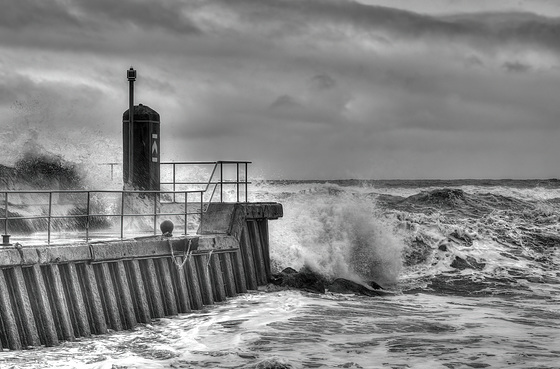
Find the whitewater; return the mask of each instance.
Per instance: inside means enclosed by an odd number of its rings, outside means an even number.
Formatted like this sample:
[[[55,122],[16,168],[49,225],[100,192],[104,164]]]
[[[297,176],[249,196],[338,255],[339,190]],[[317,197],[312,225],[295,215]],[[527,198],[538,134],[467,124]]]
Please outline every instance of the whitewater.
[[[273,272],[288,267],[299,269],[305,266],[329,278],[343,277],[361,283],[376,281],[390,293],[382,298],[332,293],[321,294],[270,285],[196,312],[162,319],[126,332],[117,332],[61,344],[55,347],[0,352],[0,368],[341,368],[560,368],[560,180],[365,181],[340,180],[336,181],[258,181],[251,184],[249,201],[277,201],[284,206],[284,218],[269,222]]]

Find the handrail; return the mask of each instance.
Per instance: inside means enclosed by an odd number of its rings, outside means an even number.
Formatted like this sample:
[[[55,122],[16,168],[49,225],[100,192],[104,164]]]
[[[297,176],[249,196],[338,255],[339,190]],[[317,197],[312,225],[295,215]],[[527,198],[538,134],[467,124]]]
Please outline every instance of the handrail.
[[[239,184],[245,184],[245,202],[248,202],[248,184],[250,183],[248,180],[248,164],[253,163],[250,161],[239,161],[223,160],[221,161],[179,161],[161,162],[161,165],[172,165],[172,182],[161,181],[160,184],[165,185],[172,185],[173,192],[177,190],[177,185],[202,185],[204,186],[202,190],[206,193],[212,184],[214,188],[208,202],[212,202],[217,186],[220,185],[220,202],[223,202],[223,185],[236,185],[237,189],[236,193],[238,202],[240,201],[239,192]],[[176,180],[177,165],[213,165],[212,171],[206,182],[195,181],[191,182],[179,181]],[[235,180],[224,179],[224,165],[229,165],[234,163],[236,166],[236,175]],[[245,165],[245,175],[244,181],[240,181],[239,165],[241,164]],[[213,180],[219,165],[220,169],[220,180]]]
[[[164,165],[173,164],[177,164],[194,165],[213,164],[217,164],[221,163],[228,164],[245,163],[249,164],[253,163],[250,161],[242,161],[224,160],[221,160],[217,161],[163,161],[159,164],[166,164]]]
[[[218,164],[218,162],[217,161],[214,165],[214,167],[211,174],[210,175],[208,181],[204,190],[205,193],[208,189],[211,183],[213,177],[217,168]]]
[[[124,239],[124,220],[128,217],[153,217],[153,232],[157,235],[157,216],[184,216],[184,225],[185,235],[188,231],[188,215],[199,215],[201,223],[205,208],[204,194],[209,192],[210,187],[213,186],[210,196],[206,203],[212,202],[217,191],[218,184],[220,187],[220,202],[223,202],[223,185],[236,185],[237,202],[240,202],[240,185],[245,185],[245,202],[248,202],[248,165],[251,161],[179,161],[177,162],[161,162],[162,165],[172,165],[173,182],[160,182],[161,185],[173,185],[173,191],[139,190],[116,190],[100,189],[96,190],[76,189],[50,190],[0,190],[0,195],[4,195],[4,216],[0,216],[0,222],[4,222],[4,234],[8,235],[9,221],[20,220],[47,219],[47,243],[51,244],[51,231],[53,227],[52,219],[85,219],[85,238],[88,243],[90,238],[91,217],[104,217],[110,219],[116,217],[120,217],[120,237]],[[48,194],[48,202],[31,204],[35,206],[48,206],[48,211],[42,210],[42,215],[10,216],[9,211],[10,204],[9,199],[10,194],[35,194],[39,195]],[[53,214],[54,194],[84,194],[86,197],[84,214],[57,215]],[[214,165],[207,181],[176,181],[176,170],[178,165]],[[91,206],[92,194],[114,194],[120,197],[120,212],[111,214],[92,212]],[[125,212],[125,199],[126,195],[145,195],[154,198],[153,210],[149,212],[130,213]],[[182,212],[158,212],[158,204],[166,204],[159,198],[165,194],[172,194],[172,203],[178,204],[176,194],[184,195],[184,208]],[[224,165],[236,165],[236,173],[235,180],[224,178]],[[199,193],[200,199],[193,202],[199,204],[199,208],[195,212],[189,211],[189,195]],[[202,185],[200,189],[188,189],[177,191],[177,185]],[[113,162],[100,164],[111,166],[111,178],[113,178],[113,166],[122,164]],[[240,180],[240,165],[245,165],[244,180]],[[220,179],[213,179],[217,174],[218,166],[220,166]]]
[[[203,191],[199,190],[175,191],[185,195],[184,210],[181,212],[158,212],[158,204],[165,203],[159,201],[160,195],[174,193],[173,191],[137,190],[37,190],[5,190],[0,192],[4,197],[4,216],[0,216],[0,221],[4,221],[4,235],[9,235],[9,220],[22,220],[47,219],[47,244],[51,244],[52,219],[85,219],[85,238],[87,243],[90,239],[89,235],[90,227],[90,221],[92,217],[120,218],[120,238],[124,239],[124,219],[127,217],[144,217],[149,216],[153,218],[153,232],[157,235],[157,216],[183,216],[185,235],[188,231],[188,216],[197,214],[202,218],[202,214],[204,209],[203,202]],[[34,204],[36,206],[48,206],[48,213],[44,215],[10,216],[9,211],[10,204],[9,199],[9,195],[16,194],[31,194],[44,195],[48,194],[48,203]],[[53,205],[53,194],[81,194],[86,195],[85,214],[75,214],[55,215],[52,213]],[[120,211],[116,213],[106,213],[92,212],[91,208],[92,194],[101,194],[106,194],[110,193],[120,195],[121,199],[121,204]],[[153,212],[125,212],[125,199],[126,195],[137,195],[139,194],[151,194],[154,200]],[[198,211],[189,211],[188,202],[188,194],[200,193],[200,207]]]

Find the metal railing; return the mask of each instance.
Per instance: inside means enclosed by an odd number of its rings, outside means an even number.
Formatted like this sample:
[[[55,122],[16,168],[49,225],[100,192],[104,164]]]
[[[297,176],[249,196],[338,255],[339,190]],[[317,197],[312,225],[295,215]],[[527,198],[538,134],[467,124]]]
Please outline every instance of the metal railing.
[[[186,186],[201,185],[205,187],[199,189],[206,193],[213,184],[213,189],[209,201],[211,203],[219,184],[220,203],[224,201],[224,186],[236,185],[236,202],[240,202],[241,185],[243,186],[245,197],[244,202],[248,202],[248,186],[250,183],[248,180],[248,165],[252,162],[246,161],[184,161],[180,162],[161,162],[161,166],[171,166],[171,174],[172,180],[169,182],[160,182],[161,185],[171,185],[173,193],[177,191],[180,185]],[[203,165],[213,165],[212,171],[207,182],[185,181],[177,180],[178,167],[187,167],[200,166]],[[225,175],[224,168],[228,166],[235,166],[235,180],[228,180]],[[217,171],[219,171],[219,179],[214,180]],[[241,177],[240,169],[243,169],[244,176]],[[175,201],[175,196],[173,200]]]
[[[125,235],[125,220],[134,217],[152,217],[153,234],[157,234],[157,221],[159,217],[168,216],[178,216],[183,218],[184,224],[184,234],[188,234],[189,217],[198,216],[201,223],[208,203],[212,202],[219,186],[219,201],[224,202],[224,186],[235,186],[236,192],[235,197],[238,203],[241,199],[240,194],[242,186],[244,191],[244,202],[248,202],[248,165],[252,162],[244,161],[218,161],[214,162],[161,162],[162,166],[171,166],[172,182],[161,182],[161,186],[172,186],[172,190],[153,191],[121,190],[0,190],[0,194],[3,198],[4,210],[0,199],[0,222],[4,227],[4,235],[9,235],[10,223],[27,220],[43,222],[40,226],[47,231],[47,243],[51,244],[51,234],[55,228],[53,221],[59,219],[77,219],[85,221],[75,231],[85,231],[85,242],[91,241],[91,221],[100,218],[106,220],[118,218],[121,240]],[[213,165],[212,169],[207,181],[177,181],[179,167],[186,166],[200,166],[202,165]],[[52,211],[54,206],[62,206],[57,198],[66,195],[72,197],[71,202],[65,204],[85,207],[82,214],[56,214]],[[119,211],[111,213],[103,212],[91,204],[102,194],[113,197],[113,203],[120,202]],[[17,195],[26,195],[34,195],[36,203],[11,204],[10,199]],[[179,203],[183,205],[182,211],[168,212],[159,211],[163,205]],[[225,166],[233,166],[235,170],[235,179],[228,179],[224,170]],[[111,176],[113,176],[113,167],[119,163],[103,163],[111,166]],[[183,186],[200,186],[194,189],[178,189]],[[32,214],[24,215],[14,212],[24,210]],[[244,176],[240,177],[240,169],[243,169]],[[196,201],[191,201],[193,196],[197,197]],[[205,200],[205,194],[209,194]],[[29,208],[35,205],[35,209]]]
[[[248,202],[248,186],[251,182],[248,179],[248,165],[251,161],[171,161],[167,162],[161,162],[161,171],[163,175],[167,174],[171,177],[171,181],[161,181],[160,184],[164,186],[171,186],[171,191],[179,193],[183,191],[178,189],[180,186],[203,186],[197,190],[207,192],[213,184],[212,195],[208,202],[210,203],[219,185],[220,188],[220,201],[223,202],[224,198],[224,188],[231,185],[236,185],[236,202],[241,202],[241,189],[244,189],[244,202]],[[200,167],[198,166],[213,165],[212,169],[207,181],[182,181],[177,179],[179,170],[177,168],[186,167]],[[110,166],[110,177],[111,181],[115,181],[114,172],[114,168],[123,165],[117,162],[106,162],[99,165]],[[235,179],[226,179],[224,168],[230,166],[235,166]],[[170,172],[166,173],[165,168],[170,166]],[[213,179],[217,174],[220,178]],[[177,198],[173,197],[173,202]]]
[[[108,219],[119,218],[120,238],[123,239],[125,235],[125,219],[136,217],[152,217],[153,233],[157,234],[157,221],[160,216],[179,216],[184,218],[184,234],[188,234],[188,226],[189,216],[198,215],[202,221],[202,215],[204,211],[203,196],[203,191],[196,190],[179,192],[184,195],[183,210],[179,212],[164,212],[160,211],[162,203],[159,199],[163,196],[172,192],[168,191],[128,191],[106,190],[72,190],[34,191],[27,190],[23,191],[0,191],[3,196],[4,213],[0,220],[3,224],[4,235],[9,235],[10,223],[20,220],[45,220],[46,224],[40,224],[38,231],[47,230],[47,243],[51,244],[51,234],[54,229],[53,220],[62,219],[84,220],[73,231],[84,231],[86,243],[90,240],[90,229],[91,221],[97,218]],[[113,195],[120,202],[119,211],[115,213],[102,212],[92,206],[92,200],[99,194]],[[72,195],[73,201],[72,206],[83,206],[83,213],[59,214],[54,214],[52,209],[56,206],[65,206],[53,200],[53,195],[59,196],[63,194]],[[10,197],[16,195],[34,195],[35,199],[33,204],[21,205],[10,204]],[[22,215],[16,212],[32,206],[42,214]],[[200,194],[193,212],[193,201],[189,202],[189,194]],[[82,195],[86,200],[76,198]],[[47,201],[39,199],[47,196]],[[111,229],[112,224],[107,228]]]

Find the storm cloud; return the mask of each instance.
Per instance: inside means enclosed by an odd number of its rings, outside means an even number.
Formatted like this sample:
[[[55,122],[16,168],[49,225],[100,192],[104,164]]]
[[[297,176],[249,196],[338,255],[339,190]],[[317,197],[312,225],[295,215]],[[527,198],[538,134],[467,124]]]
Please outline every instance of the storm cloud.
[[[0,112],[11,135],[2,141],[21,142],[25,132],[16,128],[24,122],[39,135],[49,136],[44,149],[68,156],[55,137],[78,148],[80,160],[104,160],[102,155],[88,156],[88,142],[105,143],[107,162],[119,157],[121,116],[128,104],[125,71],[132,65],[138,70],[137,101],[156,109],[162,117],[163,160],[254,160],[257,173],[265,178],[360,178],[555,177],[560,169],[554,158],[560,155],[558,124],[560,87],[560,8],[543,1],[534,1],[529,12],[524,4],[488,8],[487,3],[440,0],[426,1],[423,9],[404,0],[395,1],[393,8],[388,1],[310,0],[167,1],[163,2],[62,0],[49,2],[8,0],[0,13]]]

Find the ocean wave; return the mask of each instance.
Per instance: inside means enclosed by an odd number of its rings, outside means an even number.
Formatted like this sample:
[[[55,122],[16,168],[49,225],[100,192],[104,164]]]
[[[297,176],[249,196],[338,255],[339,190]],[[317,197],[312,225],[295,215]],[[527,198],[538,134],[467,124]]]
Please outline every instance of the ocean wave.
[[[401,248],[402,243],[397,234],[392,232],[392,226],[385,223],[383,219],[376,216],[376,209],[373,203],[363,201],[359,198],[349,194],[341,195],[324,194],[320,197],[305,193],[303,202],[301,194],[284,203],[284,218],[270,224],[272,242],[280,246],[271,250],[273,266],[279,271],[286,267],[301,268],[304,264],[329,277],[341,277],[352,279],[374,280],[381,284],[395,284],[402,265]]]
[[[327,275],[345,277],[353,273],[359,277],[370,279],[390,277],[393,287],[406,291],[413,291],[420,286],[428,291],[467,293],[510,293],[515,290],[538,290],[542,281],[560,284],[558,252],[560,245],[559,209],[560,204],[534,189],[537,195],[516,196],[513,190],[487,186],[456,188],[429,188],[409,194],[396,187],[391,193],[381,193],[371,187],[358,188],[331,184],[299,183],[292,193],[284,189],[284,220],[274,224],[276,236],[274,243],[280,245],[278,250],[272,250],[273,258],[278,265],[300,268],[306,261]],[[394,266],[399,264],[397,277],[383,269],[396,270]],[[370,258],[368,254],[376,254],[381,249],[387,254]]]

